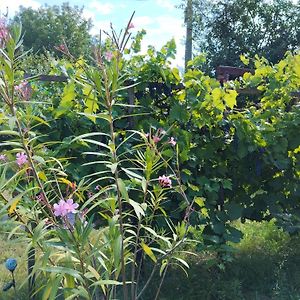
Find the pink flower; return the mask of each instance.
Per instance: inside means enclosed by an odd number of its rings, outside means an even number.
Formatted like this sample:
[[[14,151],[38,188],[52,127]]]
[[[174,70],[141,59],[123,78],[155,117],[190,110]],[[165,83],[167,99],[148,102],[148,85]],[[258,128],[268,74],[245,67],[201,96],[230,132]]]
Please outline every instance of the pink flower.
[[[113,57],[113,53],[109,51],[105,53],[104,56],[107,61],[111,61]]]
[[[37,195],[36,198],[37,201],[43,204],[45,201],[44,195],[41,193]]]
[[[157,134],[164,135],[166,134],[166,132],[163,128],[159,128],[157,131]]]
[[[59,216],[63,217],[71,213],[75,213],[79,205],[78,204],[73,202],[73,199],[67,199],[66,201],[62,199],[57,203],[56,203],[53,205],[54,213],[55,216]]]
[[[19,84],[20,85],[15,86],[15,90],[18,91],[20,91],[24,89],[28,84],[28,82],[26,81],[24,81]]]
[[[95,190],[101,191],[99,190],[101,189],[99,185],[96,185]]]
[[[159,176],[158,181],[159,179],[159,185],[160,183],[161,187],[165,187],[163,188],[170,187],[168,188],[172,187],[172,182],[170,178],[169,177],[169,176],[162,175],[164,176]]]
[[[9,34],[8,29],[6,25],[6,20],[4,18],[0,18],[0,45],[4,46],[5,42],[7,39]]]
[[[57,203],[56,203],[53,205],[54,213],[55,216],[66,216],[67,214],[66,203],[63,199],[61,200]]]
[[[0,161],[6,162],[5,161],[7,160],[7,156],[5,154],[1,154],[0,157]]]
[[[64,53],[67,52],[67,49],[65,45],[63,44],[61,44],[57,46],[54,46],[55,49]]]
[[[65,207],[66,205],[67,213],[75,213],[77,208],[80,206],[78,204],[73,202],[73,199],[67,199],[66,202]]]
[[[20,85],[15,86],[15,90],[19,92],[22,97],[26,100],[28,100],[30,98],[31,94],[32,91],[30,86],[28,82],[26,81],[24,81],[19,84]]]
[[[175,141],[174,137],[171,137],[169,141],[167,142],[173,146],[176,146],[176,139]]]
[[[158,143],[161,139],[160,137],[155,135],[154,137],[153,135],[153,139],[154,143]]]
[[[128,29],[132,29],[136,27],[134,25],[131,21],[129,25],[128,24]]]
[[[25,164],[28,163],[28,159],[27,155],[23,152],[19,153],[17,153],[16,156],[16,161],[19,167],[20,167]]]

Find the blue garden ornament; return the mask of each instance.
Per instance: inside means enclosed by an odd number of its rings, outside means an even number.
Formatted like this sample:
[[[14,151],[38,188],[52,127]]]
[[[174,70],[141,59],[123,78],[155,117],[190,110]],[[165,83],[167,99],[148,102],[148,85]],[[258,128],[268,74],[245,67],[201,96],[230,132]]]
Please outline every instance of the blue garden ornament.
[[[5,263],[5,267],[8,268],[6,269],[12,272],[14,272],[15,268],[16,270],[17,264],[17,260],[13,258],[8,258]]]
[[[9,290],[9,289],[13,287],[16,294],[16,285],[15,281],[14,272],[17,266],[17,260],[13,258],[8,258],[5,263],[5,265],[6,269],[10,271],[12,275],[12,280],[4,285],[3,289],[1,289],[5,292]]]

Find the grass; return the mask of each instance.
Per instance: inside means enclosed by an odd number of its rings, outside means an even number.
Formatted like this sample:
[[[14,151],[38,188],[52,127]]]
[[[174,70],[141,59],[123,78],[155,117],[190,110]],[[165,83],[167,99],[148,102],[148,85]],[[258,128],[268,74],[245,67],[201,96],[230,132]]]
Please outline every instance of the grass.
[[[179,268],[172,268],[166,277],[159,300],[202,300],[300,300],[300,236],[291,237],[287,234],[275,226],[274,222],[265,222],[261,223],[251,222],[245,224],[236,223],[236,226],[240,228],[244,234],[244,237],[240,244],[234,246],[234,251],[232,255],[232,261],[225,264],[225,269],[223,270],[216,264],[211,264],[212,258],[218,259],[214,253],[199,253],[197,257],[189,259],[190,270],[188,279]],[[154,282],[151,290],[155,291],[158,283]],[[144,299],[152,300],[154,294],[150,294]]]
[[[26,260],[26,255],[25,250],[27,246],[22,243],[20,243],[15,240],[8,241],[6,235],[1,235],[0,238],[1,241],[0,246],[0,300],[11,300],[9,299],[18,300],[23,300],[28,299],[27,292],[27,284],[25,280],[27,271]],[[5,268],[4,264],[7,258],[11,257],[17,259],[18,265],[15,272],[15,276],[17,284],[17,295],[12,288],[7,292],[3,292],[2,289],[5,283],[9,282],[12,278],[10,272]]]
[[[300,300],[300,236],[291,237],[275,226],[274,222],[265,222],[261,223],[249,222],[244,224],[236,223],[236,227],[242,230],[244,237],[241,243],[233,246],[235,250],[232,254],[232,261],[225,264],[225,269],[221,269],[217,264],[211,264],[212,261],[217,259],[216,254],[211,252],[199,252],[197,256],[189,258],[190,269],[188,278],[179,268],[172,267],[166,277],[159,300],[260,300]],[[0,246],[0,287],[11,278],[3,264],[8,257],[17,258],[19,264],[16,271],[17,288],[20,288],[16,297],[12,290],[4,294],[0,290],[0,300],[18,299],[23,300],[28,299],[26,295],[27,289],[26,285],[19,286],[26,278],[26,259],[24,251],[26,245],[13,241],[6,241],[3,236]],[[154,281],[149,291],[142,300],[153,300],[159,282]]]

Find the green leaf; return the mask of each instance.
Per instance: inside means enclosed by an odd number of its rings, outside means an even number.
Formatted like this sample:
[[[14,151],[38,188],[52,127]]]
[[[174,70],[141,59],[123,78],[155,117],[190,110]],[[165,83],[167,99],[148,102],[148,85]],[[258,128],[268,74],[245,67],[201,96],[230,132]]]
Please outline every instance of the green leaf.
[[[224,100],[226,105],[227,106],[231,109],[233,109],[234,105],[235,107],[237,103],[236,97],[237,98],[238,93],[234,90],[227,90],[224,96]]]
[[[201,208],[205,206],[205,198],[203,197],[195,197],[195,199],[194,200],[197,205]]]
[[[73,269],[60,266],[56,266],[54,267],[41,267],[40,270],[43,271],[51,273],[62,274],[68,274],[74,277],[75,278],[82,280],[82,278],[79,273],[79,272]]]
[[[248,66],[250,61],[249,58],[248,58],[244,55],[240,55],[240,59],[244,65]]]
[[[135,179],[143,180],[144,178],[140,175],[126,168],[120,168],[131,178],[137,178]]]
[[[83,93],[86,97],[85,103],[86,109],[85,107],[84,112],[88,118],[92,120],[95,124],[95,117],[91,115],[97,111],[99,107],[97,98],[91,86],[87,85],[86,85],[83,90]]]
[[[141,205],[133,200],[129,199],[129,201],[128,201],[131,206],[133,207],[136,214],[139,220],[142,217],[140,216],[145,216],[145,211],[143,210],[142,203]]]
[[[51,127],[50,124],[41,118],[37,116],[32,115],[31,117],[34,121],[35,120],[40,123],[49,127]]]
[[[127,192],[126,187],[122,179],[120,178],[117,179],[117,184],[123,198],[127,201],[129,201],[129,197]]]
[[[226,210],[230,220],[232,221],[238,219],[242,216],[243,207],[240,205],[236,203],[232,202],[228,203],[227,202],[224,206],[225,211]]]
[[[35,155],[32,157],[33,160],[42,164],[45,165],[46,163],[43,157]]]
[[[115,174],[118,164],[119,163],[114,163],[109,166],[111,170],[112,174]]]
[[[152,260],[156,263],[157,261],[156,257],[153,252],[151,248],[143,242],[141,242],[141,246],[144,251],[146,255],[148,255],[151,259]]]
[[[172,71],[172,73],[176,80],[179,82],[181,81],[181,79],[178,68],[173,68]]]
[[[8,124],[11,131],[13,131],[14,127],[15,127],[16,119],[15,117],[9,117],[8,120]]]
[[[71,111],[71,109],[73,106],[73,100],[74,100],[76,96],[75,91],[75,86],[74,82],[70,82],[72,83],[67,84],[64,88],[62,99],[61,99],[59,107],[55,110],[55,117],[57,118],[64,114],[65,114]]]

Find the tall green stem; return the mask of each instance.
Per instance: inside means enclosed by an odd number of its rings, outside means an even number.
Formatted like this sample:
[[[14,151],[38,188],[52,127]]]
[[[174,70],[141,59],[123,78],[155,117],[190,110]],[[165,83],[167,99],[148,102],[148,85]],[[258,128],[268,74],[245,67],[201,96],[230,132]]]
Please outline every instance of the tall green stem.
[[[119,173],[117,166],[114,173],[114,177],[117,191],[117,198],[119,210],[119,222],[121,238],[121,271],[122,275],[123,295],[123,299],[126,300],[128,299],[128,294],[126,280],[126,275],[124,251],[124,242],[125,236],[124,232],[123,215],[122,198],[119,185]],[[110,123],[109,121],[110,129],[111,149],[112,163],[117,165],[118,161],[116,150],[115,133],[114,129],[113,106],[113,98],[110,92],[108,78],[105,69],[103,69],[106,101],[107,106],[109,115]],[[117,73],[119,73],[118,71],[117,69]]]

